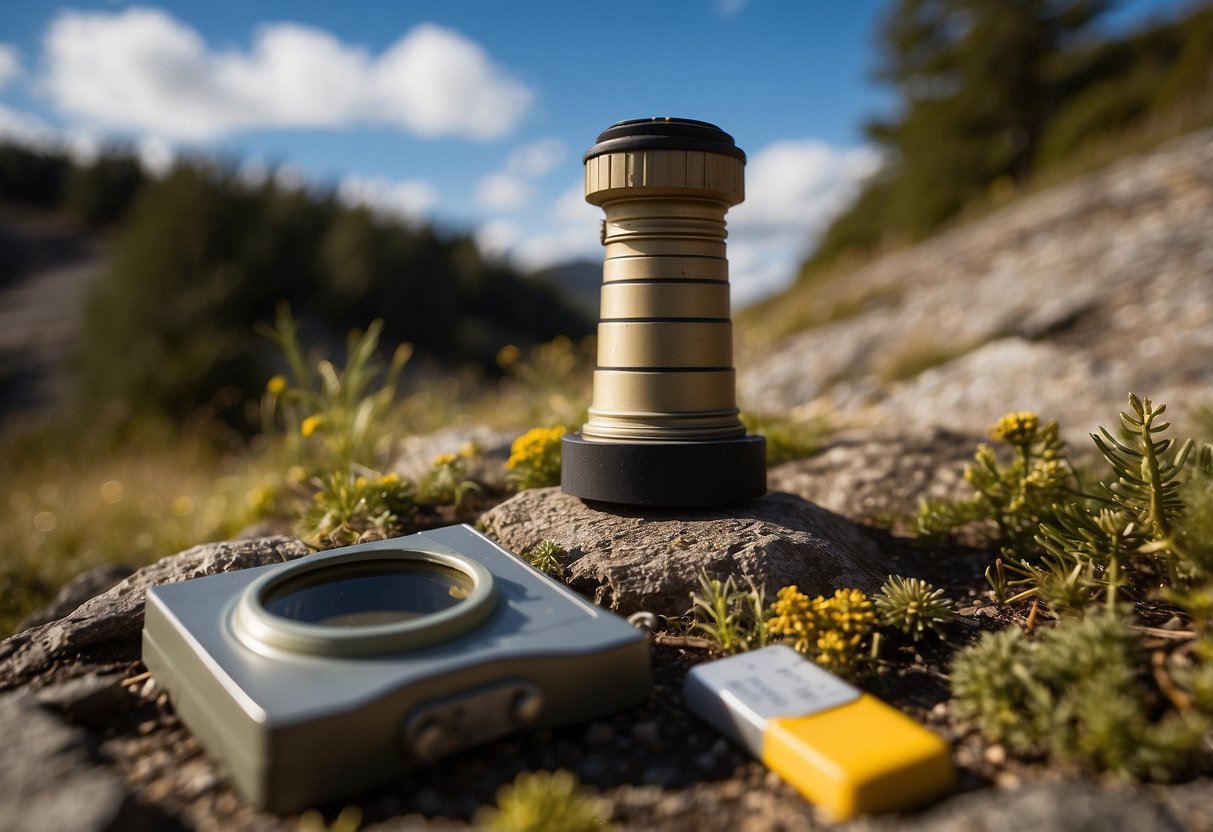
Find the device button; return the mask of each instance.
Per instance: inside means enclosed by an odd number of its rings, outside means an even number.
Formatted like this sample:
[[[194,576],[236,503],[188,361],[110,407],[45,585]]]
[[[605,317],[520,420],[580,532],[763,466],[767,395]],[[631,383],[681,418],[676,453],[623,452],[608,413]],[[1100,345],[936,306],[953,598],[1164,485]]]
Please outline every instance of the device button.
[[[545,702],[541,689],[529,682],[513,679],[507,681],[423,703],[406,716],[402,728],[401,738],[406,755],[416,761],[425,763],[462,749],[483,743],[535,724],[543,713]]]

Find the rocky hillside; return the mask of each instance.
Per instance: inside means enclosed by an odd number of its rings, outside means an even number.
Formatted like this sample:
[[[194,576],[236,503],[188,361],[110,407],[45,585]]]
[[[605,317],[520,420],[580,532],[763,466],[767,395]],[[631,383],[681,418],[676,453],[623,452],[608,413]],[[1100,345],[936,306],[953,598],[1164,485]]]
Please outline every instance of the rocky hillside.
[[[1030,409],[1060,420],[1068,439],[1080,439],[1098,423],[1110,424],[1130,391],[1172,403],[1174,411],[1213,401],[1213,130],[1181,138],[1145,156],[1128,158],[1105,170],[1024,198],[919,245],[883,257],[818,287],[798,286],[750,324],[751,332],[787,325],[790,308],[810,327],[743,352],[738,360],[740,393],[745,408],[804,416],[826,415],[840,425],[944,426],[977,433],[1009,409]]]

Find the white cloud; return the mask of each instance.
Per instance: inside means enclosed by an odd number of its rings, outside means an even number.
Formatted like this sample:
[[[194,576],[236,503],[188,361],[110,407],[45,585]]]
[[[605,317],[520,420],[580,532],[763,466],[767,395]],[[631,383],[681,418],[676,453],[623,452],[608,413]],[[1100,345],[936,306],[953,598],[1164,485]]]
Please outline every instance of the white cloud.
[[[394,181],[383,177],[365,177],[352,175],[341,181],[337,191],[338,198],[349,205],[363,205],[375,211],[391,214],[410,221],[421,220],[438,204],[439,194],[432,184],[421,180]]]
[[[523,206],[533,197],[534,189],[530,184],[515,176],[507,173],[496,172],[483,177],[477,186],[474,198],[477,205],[490,210],[513,211]]]
[[[520,147],[512,152],[506,161],[506,170],[517,175],[533,178],[541,178],[565,161],[568,152],[566,144],[558,138],[546,138]]]
[[[499,259],[504,259],[523,236],[523,229],[517,224],[508,220],[493,220],[481,226],[475,231],[475,241],[481,253],[490,258]]]
[[[0,90],[12,80],[21,74],[19,55],[15,48],[6,44],[0,44]]]
[[[175,139],[206,140],[240,130],[263,128],[332,128],[358,124],[388,125],[424,137],[457,136],[485,139],[509,133],[529,110],[535,93],[495,64],[480,45],[451,30],[427,23],[414,27],[377,58],[360,46],[348,44],[319,29],[282,22],[260,27],[248,51],[210,49],[196,30],[157,9],[131,8],[114,14],[67,11],[57,15],[45,34],[46,87],[61,111],[99,126],[144,131]]]
[[[158,177],[163,176],[168,173],[175,160],[175,152],[170,144],[162,138],[155,136],[147,136],[138,141],[136,151],[142,167],[148,174]]]
[[[538,234],[522,240],[514,246],[511,252],[512,259],[521,268],[528,271],[535,271],[576,260],[601,259],[602,255],[597,224],[584,227],[569,226]]]
[[[0,105],[0,139],[30,148],[55,152],[66,152],[77,163],[88,165],[97,159],[101,151],[101,142],[95,134],[87,130],[78,130],[61,131],[35,116]]]
[[[597,230],[598,220],[602,219],[602,209],[585,201],[584,183],[579,179],[566,189],[554,200],[550,214],[553,220],[565,224],[590,224]]]
[[[867,148],[837,149],[813,140],[785,140],[769,145],[751,156],[746,167],[746,201],[731,210],[728,219],[730,227],[749,235],[779,236],[792,233],[814,237],[855,195],[860,181],[874,172],[879,162],[878,154]]]
[[[717,0],[717,9],[719,13],[725,16],[733,16],[738,14],[746,8],[748,4],[748,0]]]
[[[879,154],[867,147],[839,149],[814,140],[785,140],[771,144],[750,156],[746,169],[746,200],[728,213],[730,270],[735,305],[743,305],[788,285],[794,277],[800,263],[829,222],[855,198],[862,180],[874,173],[879,164]]]
[[[509,259],[520,269],[534,271],[576,260],[601,260],[602,252],[599,236],[600,209],[584,202],[582,182],[577,181],[561,192],[552,203],[548,215],[549,222],[546,227],[539,230],[531,229],[531,234],[513,220],[492,220],[480,226],[475,235],[477,245],[486,256]]]
[[[57,143],[58,135],[48,124],[34,116],[5,107],[0,104],[0,138],[29,146],[45,146]]]
[[[473,198],[477,206],[488,210],[501,211],[516,211],[529,203],[536,192],[532,181],[542,178],[562,163],[567,155],[567,148],[564,142],[556,138],[546,138],[518,147],[509,154],[502,169],[485,175],[478,184]]]

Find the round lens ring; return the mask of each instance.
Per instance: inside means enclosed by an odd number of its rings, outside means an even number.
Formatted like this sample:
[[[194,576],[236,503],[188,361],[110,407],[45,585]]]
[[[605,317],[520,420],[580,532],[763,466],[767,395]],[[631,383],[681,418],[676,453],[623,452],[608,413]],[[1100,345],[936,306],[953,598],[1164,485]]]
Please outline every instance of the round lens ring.
[[[430,561],[396,559],[335,564],[325,569],[309,571],[272,585],[261,598],[261,603],[267,612],[295,621],[329,627],[366,627],[412,620],[451,608],[469,596],[474,588],[474,580],[468,574]]]
[[[328,655],[360,655],[407,650],[438,643],[475,627],[493,608],[492,577],[484,567],[467,558],[413,550],[372,550],[299,561],[263,576],[247,588],[236,608],[235,623],[238,635],[264,645],[295,651]]]

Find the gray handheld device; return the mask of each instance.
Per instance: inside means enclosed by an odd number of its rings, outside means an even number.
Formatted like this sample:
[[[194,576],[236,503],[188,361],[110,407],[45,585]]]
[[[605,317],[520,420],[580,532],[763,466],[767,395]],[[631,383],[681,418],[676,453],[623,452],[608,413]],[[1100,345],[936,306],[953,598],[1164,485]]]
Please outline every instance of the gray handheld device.
[[[651,685],[647,636],[610,612],[594,606],[466,526],[453,527],[319,553],[295,561],[151,588],[147,596],[142,658],[155,679],[167,689],[179,715],[247,799],[257,807],[285,813],[317,805],[392,779],[411,767],[519,730],[584,720],[633,705],[647,697]]]

